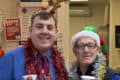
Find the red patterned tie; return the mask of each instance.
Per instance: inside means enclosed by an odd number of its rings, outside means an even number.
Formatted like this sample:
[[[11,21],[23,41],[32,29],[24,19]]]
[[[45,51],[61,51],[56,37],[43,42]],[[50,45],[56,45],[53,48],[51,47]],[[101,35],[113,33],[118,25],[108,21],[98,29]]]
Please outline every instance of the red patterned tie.
[[[44,80],[51,80],[49,68],[48,60],[46,56],[43,56],[42,59],[42,65],[43,71],[42,71],[44,78]]]

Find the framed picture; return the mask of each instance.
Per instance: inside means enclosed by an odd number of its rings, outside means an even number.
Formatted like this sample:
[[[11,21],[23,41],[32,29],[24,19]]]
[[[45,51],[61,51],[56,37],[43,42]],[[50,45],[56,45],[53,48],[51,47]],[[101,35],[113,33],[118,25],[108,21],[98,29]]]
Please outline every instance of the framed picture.
[[[120,48],[120,25],[116,25],[115,28],[115,48]]]
[[[20,19],[18,18],[5,18],[4,21],[4,25],[5,35],[5,39],[8,41],[16,41],[21,39],[21,32],[20,23]]]

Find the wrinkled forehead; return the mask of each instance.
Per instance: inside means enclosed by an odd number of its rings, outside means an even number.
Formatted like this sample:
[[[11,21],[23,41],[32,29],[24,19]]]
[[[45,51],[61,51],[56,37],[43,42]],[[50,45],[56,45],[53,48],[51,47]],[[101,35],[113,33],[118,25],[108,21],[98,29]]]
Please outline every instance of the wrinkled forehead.
[[[52,16],[46,17],[37,15],[36,18],[35,16],[33,20],[38,19],[43,20],[47,20],[51,19],[51,20],[55,21],[53,17]]]
[[[88,36],[83,36],[79,37],[76,41],[76,44],[83,43],[92,43],[96,44],[96,43],[95,39],[92,38]]]
[[[33,21],[33,23],[34,23],[38,22],[36,23],[41,22],[45,22],[49,24],[52,24],[56,26],[56,23],[53,17],[45,18],[45,19],[39,16],[36,16]]]
[[[51,17],[47,19],[43,19],[38,16],[34,18],[33,23],[33,24],[38,23],[43,23],[55,25],[55,22],[53,18]]]

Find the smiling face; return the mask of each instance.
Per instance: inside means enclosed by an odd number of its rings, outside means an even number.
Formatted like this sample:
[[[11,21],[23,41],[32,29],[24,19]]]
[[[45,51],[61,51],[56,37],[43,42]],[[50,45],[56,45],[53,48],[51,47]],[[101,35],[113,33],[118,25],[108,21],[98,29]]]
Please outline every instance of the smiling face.
[[[39,16],[36,16],[33,21],[32,26],[30,28],[30,33],[31,39],[35,48],[36,48],[41,52],[45,52],[50,48],[51,48],[54,43],[56,40],[57,35],[57,31],[55,23],[55,19],[54,21],[53,17],[49,17],[48,19],[43,19]]]
[[[97,54],[98,54],[100,49],[96,44],[95,40],[91,39],[93,38],[87,37],[80,37],[77,41],[73,49],[73,51],[78,60],[81,65],[83,64],[84,65],[88,65],[92,63],[92,61],[93,63],[96,58]]]

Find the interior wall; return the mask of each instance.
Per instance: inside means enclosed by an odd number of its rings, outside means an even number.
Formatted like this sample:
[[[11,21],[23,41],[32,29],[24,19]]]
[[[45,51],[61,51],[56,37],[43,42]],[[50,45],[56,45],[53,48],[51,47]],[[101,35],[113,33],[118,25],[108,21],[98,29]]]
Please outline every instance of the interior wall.
[[[109,29],[110,33],[110,43],[108,44],[110,44],[109,48],[110,52],[110,57],[109,55],[110,59],[109,63],[111,67],[113,67],[120,66],[120,61],[119,63],[120,55],[120,48],[115,48],[115,25],[120,25],[120,8],[119,10],[120,6],[120,0],[110,0],[110,31]]]
[[[9,0],[0,0],[0,29],[2,26],[2,31],[0,32],[1,34],[0,33],[1,39],[1,43],[0,44],[2,45],[3,49],[7,51],[7,50],[15,48],[18,44],[17,42],[7,42],[5,41],[4,32],[3,23],[3,19],[6,18],[15,17],[13,18],[17,17],[17,10],[18,0],[11,0],[13,1]]]
[[[58,26],[57,24],[58,30],[58,36],[57,40],[58,38],[57,44],[58,42],[58,48],[63,54],[64,60],[65,58],[65,63],[67,67],[68,70],[70,66],[69,62],[71,61],[70,56],[70,42],[69,33],[70,35],[69,31],[70,33],[69,28],[69,24],[70,26],[69,21],[69,2],[63,2],[62,1],[61,6],[57,11],[57,16]]]
[[[90,12],[90,16],[86,17],[70,17],[70,39],[71,39],[73,35],[77,32],[79,32],[82,27],[87,25],[91,25],[96,26],[96,27],[99,31],[99,27],[102,26],[103,26],[104,22],[104,16],[105,8],[105,4],[91,4],[90,6],[89,4]],[[71,58],[70,56],[71,60],[70,58],[71,62],[69,63],[72,63],[75,59],[73,57],[74,55],[72,53],[72,47],[70,47],[71,56],[70,54]]]
[[[9,0],[0,0],[0,13],[1,13],[7,17],[16,17],[17,15],[17,6],[18,0],[11,0],[13,1]]]

